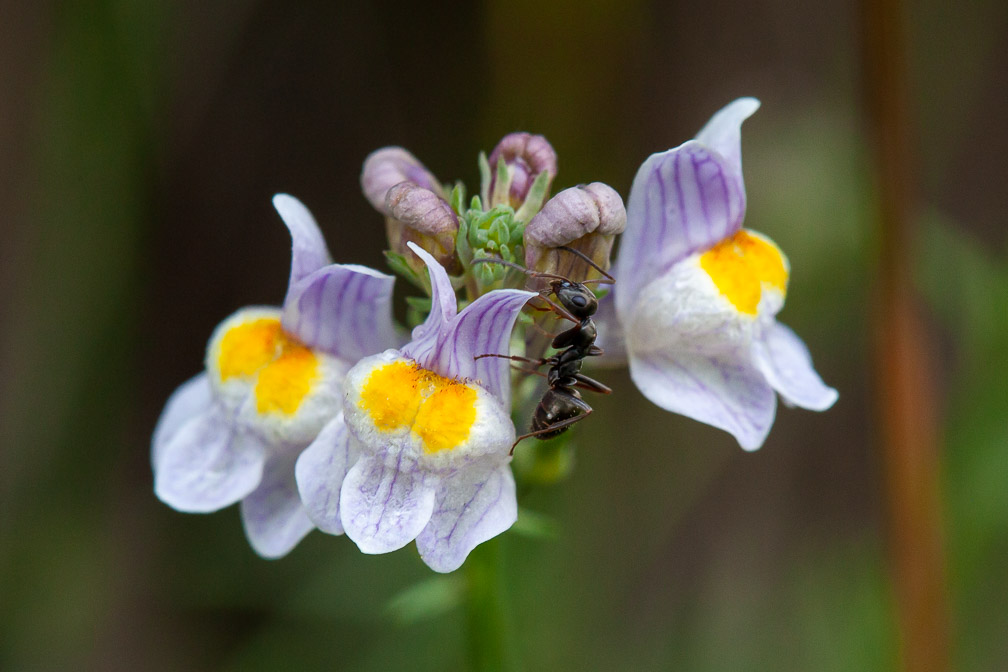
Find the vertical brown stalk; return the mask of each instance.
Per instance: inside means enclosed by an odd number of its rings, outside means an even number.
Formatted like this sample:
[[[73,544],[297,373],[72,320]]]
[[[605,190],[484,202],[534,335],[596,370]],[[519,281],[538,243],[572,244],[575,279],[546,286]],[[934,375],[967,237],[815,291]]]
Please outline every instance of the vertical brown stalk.
[[[863,0],[864,40],[863,50],[867,111],[874,138],[874,167],[877,188],[880,252],[874,332],[876,381],[884,465],[891,568],[898,616],[901,668],[913,672],[937,672],[949,668],[949,635],[938,462],[938,439],[935,396],[929,345],[912,288],[910,275],[911,221],[914,214],[914,178],[909,126],[905,23],[901,0]]]

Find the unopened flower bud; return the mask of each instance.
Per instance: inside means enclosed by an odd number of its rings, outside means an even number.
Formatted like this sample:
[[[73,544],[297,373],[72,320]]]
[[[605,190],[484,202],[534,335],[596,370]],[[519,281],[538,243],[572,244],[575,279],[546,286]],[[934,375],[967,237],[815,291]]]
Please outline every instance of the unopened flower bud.
[[[565,246],[582,252],[602,269],[608,269],[610,252],[615,236],[623,232],[626,225],[626,213],[622,199],[616,191],[604,183],[597,182],[563,190],[547,202],[540,212],[526,226],[524,234],[526,268],[557,274],[578,281],[599,275],[584,260],[573,254],[556,248]]]
[[[530,196],[536,201],[529,217],[539,208],[548,194],[550,185],[557,172],[557,154],[545,137],[522,132],[508,134],[496,146],[489,157],[490,178],[487,193],[489,199],[488,208],[498,205],[509,205],[518,211]],[[536,178],[545,173],[537,193],[532,193]],[[504,166],[503,175],[500,169],[501,160]]]
[[[392,187],[404,182],[411,183],[428,190],[439,196],[444,197],[443,189],[437,180],[416,157],[403,148],[393,146],[379,149],[371,153],[364,161],[360,181],[364,195],[374,208],[385,216],[387,236],[391,250],[406,250],[403,238],[403,224],[393,217],[386,200],[387,194]]]
[[[449,274],[456,275],[463,271],[455,249],[455,243],[459,228],[458,217],[447,202],[436,193],[415,183],[406,181],[395,185],[387,191],[384,205],[390,217],[403,226],[400,238],[401,247],[394,247],[394,251],[404,255],[418,271],[424,270],[424,264],[419,258],[409,252],[406,243],[413,242],[430,252]]]

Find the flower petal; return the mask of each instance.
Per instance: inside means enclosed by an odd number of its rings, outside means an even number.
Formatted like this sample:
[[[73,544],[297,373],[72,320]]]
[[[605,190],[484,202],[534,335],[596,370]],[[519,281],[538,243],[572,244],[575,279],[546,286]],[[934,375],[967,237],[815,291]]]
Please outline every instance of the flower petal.
[[[741,163],[741,124],[759,108],[760,103],[757,99],[750,97],[743,97],[730,103],[716,113],[696,136],[696,140],[721,154],[740,176],[742,172]]]
[[[475,469],[460,470],[442,482],[433,514],[430,521],[417,538],[417,547],[424,562],[437,572],[450,572],[460,567],[470,552],[479,544],[507,530],[517,519],[517,508],[514,479],[508,465],[503,464],[489,470]]]
[[[762,339],[754,342],[753,352],[756,365],[765,376],[770,385],[782,396],[785,402],[811,410],[822,411],[832,406],[839,396],[836,390],[826,385],[814,369],[809,351],[803,342],[790,328],[775,322]]]
[[[266,463],[260,484],[253,492],[241,501],[240,509],[246,534],[254,550],[261,556],[267,558],[280,558],[290,552],[314,527],[299,497],[294,477],[294,469],[297,453],[272,456]]]
[[[323,428],[316,439],[297,459],[295,474],[299,492],[310,519],[323,532],[340,536],[344,532],[340,516],[340,491],[352,460],[356,458],[356,449],[351,456],[349,436],[342,412],[341,413]]]
[[[154,430],[152,441],[152,464],[157,464],[158,456],[163,447],[176,433],[182,426],[199,414],[206,411],[212,402],[212,392],[208,376],[205,372],[195,376],[177,388],[167,402]]]
[[[349,470],[340,494],[341,520],[346,533],[358,546],[362,552],[372,554],[389,552],[401,548],[416,538],[429,521],[434,507],[435,491],[431,476],[418,468],[413,459],[401,454],[396,458],[383,453],[375,456],[364,456]]]
[[[690,254],[708,248],[739,230],[744,216],[746,200],[740,171],[715,152],[694,139],[674,149],[652,155],[641,166],[634,180],[627,207],[627,227],[623,236],[615,273],[617,288],[616,308],[624,322],[641,287]]]
[[[674,358],[649,352],[646,356],[630,356],[630,375],[642,393],[655,404],[667,410],[681,414],[730,432],[745,450],[755,450],[762,445],[772,424],[775,413],[776,397],[761,373],[745,362],[721,356],[677,352]]]
[[[597,330],[595,345],[604,350],[603,356],[596,363],[601,366],[626,366],[627,356],[624,330],[616,315],[615,308],[615,297],[616,287],[612,286],[606,295],[599,299],[598,308],[593,317]]]
[[[444,196],[443,189],[435,177],[408,151],[400,147],[393,146],[375,150],[365,159],[360,180],[364,195],[374,208],[385,215],[391,214],[386,204],[386,195],[391,187],[405,181],[413,183],[432,191],[440,196]]]
[[[282,320],[284,329],[309,346],[330,353],[346,362],[355,362],[363,357],[395,346],[401,341],[393,321],[392,306],[393,277],[363,266],[332,264],[317,270],[290,288],[284,305]]]
[[[260,481],[265,460],[265,447],[260,440],[245,432],[238,432],[215,404],[204,413],[194,418],[184,425],[159,449],[155,466],[155,493],[163,501],[177,510],[189,512],[206,512],[215,511],[242,499],[256,488]]]
[[[433,305],[440,306],[441,315],[434,317],[435,309],[422,327],[431,331],[424,331],[417,339],[419,327],[413,332],[414,340],[405,346],[401,352],[423,367],[448,378],[476,380],[506,407],[510,407],[510,361],[501,357],[475,357],[487,354],[508,354],[512,328],[523,306],[536,293],[519,290],[495,290],[481,296],[456,316],[454,294],[446,273],[433,257],[417,246],[409,244],[428,266],[432,287],[436,287]],[[450,293],[450,301],[443,301],[444,292]]]
[[[307,275],[330,263],[331,259],[322,234],[312,214],[298,199],[286,194],[276,194],[273,199],[274,206],[289,229],[292,239],[292,261],[289,288]]]
[[[404,354],[419,361],[413,351],[424,353],[436,349],[439,336],[456,316],[457,310],[457,303],[453,287],[443,267],[426,251],[410,241],[407,246],[427,265],[431,284],[431,293],[432,309],[425,322],[414,328],[410,343],[403,348]]]

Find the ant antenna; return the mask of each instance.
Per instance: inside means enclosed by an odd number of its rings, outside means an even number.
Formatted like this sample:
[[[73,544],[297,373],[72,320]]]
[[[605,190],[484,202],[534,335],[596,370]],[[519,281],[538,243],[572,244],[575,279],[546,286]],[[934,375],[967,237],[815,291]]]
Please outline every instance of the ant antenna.
[[[515,263],[494,257],[483,257],[472,260],[471,264],[484,263],[497,263],[520,271],[531,277],[536,277],[551,278],[561,280],[568,280],[566,277],[555,274],[529,270]]]
[[[604,276],[606,280],[599,279],[583,282],[580,284],[585,284],[588,282],[601,282],[614,283],[615,279],[592,260],[592,259],[582,252],[573,248],[566,246],[558,246],[556,249],[564,250],[580,258]]]

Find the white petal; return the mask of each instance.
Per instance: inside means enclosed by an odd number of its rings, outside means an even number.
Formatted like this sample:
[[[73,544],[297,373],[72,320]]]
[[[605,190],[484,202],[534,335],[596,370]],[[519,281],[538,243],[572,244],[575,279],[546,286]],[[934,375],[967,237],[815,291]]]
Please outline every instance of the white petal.
[[[294,477],[295,454],[276,455],[266,462],[259,487],[241,501],[241,513],[246,534],[254,550],[264,558],[280,558],[287,554],[314,528],[299,497]]]
[[[159,452],[165,443],[169,441],[182,426],[197,415],[206,411],[212,402],[212,391],[206,372],[199,374],[177,388],[168,400],[155,428],[152,441],[152,464],[156,464]]]
[[[463,469],[443,481],[438,493],[437,502],[430,521],[417,538],[417,547],[424,562],[437,572],[450,572],[460,567],[470,552],[479,544],[507,530],[517,519],[517,509],[514,480],[509,466],[505,464],[487,470],[480,468]]]
[[[772,387],[780,394],[787,403],[818,411],[826,410],[834,404],[838,397],[837,391],[826,385],[814,369],[809,351],[800,338],[789,328],[784,325],[774,322],[762,340],[756,340],[753,344],[753,353],[756,364]]]
[[[286,194],[276,194],[273,199],[274,206],[288,228],[292,238],[292,260],[289,287],[293,285],[309,274],[330,263],[331,259],[322,234],[312,214],[298,199]]]
[[[349,436],[342,412],[322,429],[315,441],[299,456],[295,469],[295,474],[299,492],[310,519],[321,530],[330,534],[340,535],[344,532],[340,516],[340,491],[352,460],[356,459],[357,451],[351,456]]]
[[[184,425],[159,449],[155,466],[155,492],[161,500],[180,511],[193,512],[205,512],[216,511],[241,499],[254,490],[260,482],[265,458],[265,446],[250,433],[236,431],[233,425],[215,405],[204,413],[194,418]]]
[[[741,176],[741,124],[759,108],[760,103],[756,98],[744,97],[734,101],[717,112],[697,135],[696,139],[705,145],[717,151],[734,166]]]
[[[429,522],[435,503],[435,488],[429,475],[416,468],[416,464],[400,453],[398,459],[389,459],[385,454],[363,457],[349,470],[340,494],[341,519],[347,536],[355,542],[362,552],[372,554],[390,552],[403,547],[413,540]]]
[[[654,353],[638,356],[631,353],[630,366],[631,377],[642,393],[655,404],[667,410],[681,414],[730,432],[745,450],[755,450],[763,444],[774,419],[776,399],[773,391],[762,375],[748,363],[727,355],[715,356],[687,353],[677,353],[673,356]]]

